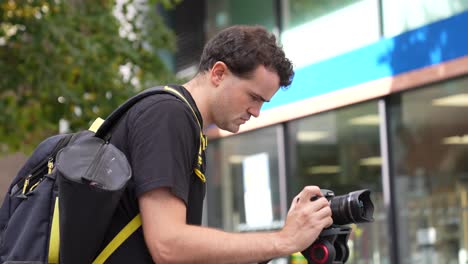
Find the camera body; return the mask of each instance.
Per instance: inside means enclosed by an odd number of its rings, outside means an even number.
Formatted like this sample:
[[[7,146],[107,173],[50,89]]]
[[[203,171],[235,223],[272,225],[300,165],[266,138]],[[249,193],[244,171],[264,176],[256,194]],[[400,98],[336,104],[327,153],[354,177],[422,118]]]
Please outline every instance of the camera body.
[[[359,223],[372,222],[374,207],[370,197],[370,190],[366,189],[350,192],[348,195],[336,196],[332,190],[321,189],[322,196],[329,200],[332,213],[333,225],[323,230],[315,242],[301,253],[307,259],[309,264],[341,264],[346,262],[349,256],[349,249],[347,244],[352,228],[346,225],[353,223]],[[320,198],[316,196],[311,198],[312,201]]]

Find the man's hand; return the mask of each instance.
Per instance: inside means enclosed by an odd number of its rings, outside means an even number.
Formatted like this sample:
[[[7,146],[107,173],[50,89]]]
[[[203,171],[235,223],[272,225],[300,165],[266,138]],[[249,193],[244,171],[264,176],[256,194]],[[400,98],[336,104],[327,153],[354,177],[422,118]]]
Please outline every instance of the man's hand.
[[[303,250],[313,243],[318,237],[321,231],[333,223],[331,215],[332,215],[331,209],[328,200],[322,197],[311,202],[311,198],[315,196],[322,196],[319,186],[307,186],[296,196],[292,202],[286,221],[285,225],[279,233],[280,241],[289,252],[299,252]]]

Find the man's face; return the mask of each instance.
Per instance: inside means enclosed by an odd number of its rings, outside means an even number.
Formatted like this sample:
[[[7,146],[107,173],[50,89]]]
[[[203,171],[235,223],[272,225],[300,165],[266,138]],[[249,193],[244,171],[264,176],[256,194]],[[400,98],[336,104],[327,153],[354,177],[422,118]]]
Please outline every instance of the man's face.
[[[263,103],[270,100],[279,88],[279,75],[261,65],[254,70],[249,78],[241,78],[235,75],[227,69],[222,79],[219,84],[217,96],[213,103],[213,116],[214,122],[219,128],[235,133],[239,131],[239,127],[250,119],[251,116],[258,117],[260,113],[260,109]]]

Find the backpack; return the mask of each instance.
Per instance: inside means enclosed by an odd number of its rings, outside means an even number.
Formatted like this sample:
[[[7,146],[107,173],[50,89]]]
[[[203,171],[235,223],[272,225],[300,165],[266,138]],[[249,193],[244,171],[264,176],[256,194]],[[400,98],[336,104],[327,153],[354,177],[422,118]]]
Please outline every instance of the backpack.
[[[113,128],[132,105],[147,96],[164,93],[173,95],[188,105],[193,113],[200,128],[200,141],[195,173],[205,183],[205,177],[202,172],[202,152],[207,148],[207,138],[203,135],[201,125],[194,110],[186,99],[176,89],[167,86],[150,88],[132,97],[112,112],[106,120],[98,118],[88,130],[70,134],[62,134],[49,137],[40,143],[12,181],[0,210],[0,263],[40,264],[45,263],[102,263],[134,232],[142,225],[139,213],[103,249],[102,240],[127,183],[131,176],[131,169],[125,155],[109,142]]]

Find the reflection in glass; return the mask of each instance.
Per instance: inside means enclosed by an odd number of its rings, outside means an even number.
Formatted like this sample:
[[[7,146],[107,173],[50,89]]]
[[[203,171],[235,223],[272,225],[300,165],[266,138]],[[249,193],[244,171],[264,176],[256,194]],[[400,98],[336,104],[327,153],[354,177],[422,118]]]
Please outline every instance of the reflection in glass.
[[[462,12],[468,10],[468,0],[421,0],[415,1],[393,0],[382,0],[383,22],[383,29],[385,37],[391,37],[402,33],[431,23],[440,20],[444,19]]]
[[[395,176],[396,196],[398,212],[400,263],[428,263],[432,264],[453,263],[467,263],[468,230],[468,123],[465,119],[468,115],[468,79],[464,78],[437,84],[418,90],[396,95],[391,98],[391,144],[394,150],[393,169]]]
[[[280,199],[278,158],[277,135],[278,126],[274,126],[217,140],[210,142],[208,154],[207,188],[208,225],[230,231],[247,231],[276,229],[282,226]]]
[[[288,0],[287,3],[288,4],[287,9],[289,12],[287,16],[288,20],[287,21],[288,28],[298,26],[317,18],[323,16],[327,14],[343,8],[361,0],[316,0],[312,1],[308,0]]]
[[[275,30],[276,24],[274,6],[274,0],[257,0],[253,1],[249,0],[206,0],[206,39],[210,39],[217,32],[229,26],[240,24],[261,25],[265,27],[270,31]]]
[[[282,34],[281,35],[281,42],[287,56],[294,64],[294,68],[301,68],[314,63],[331,58],[375,42],[380,38],[379,7],[377,0],[287,0],[284,6]]]
[[[348,242],[350,249],[350,257],[347,263],[389,263],[387,222],[383,203],[379,130],[379,120],[377,103],[374,101],[320,114],[291,122],[289,128],[290,161],[292,165],[291,172],[288,176],[289,184],[289,200],[306,185],[316,185],[322,188],[334,191],[336,195],[343,195],[355,190],[370,189],[375,208],[374,216],[375,222],[368,224],[353,224],[353,231]]]

